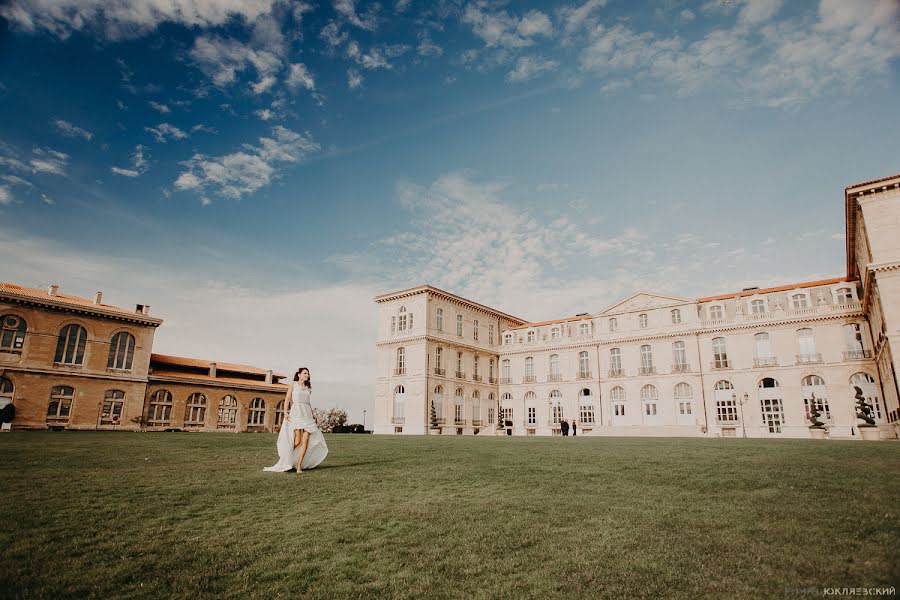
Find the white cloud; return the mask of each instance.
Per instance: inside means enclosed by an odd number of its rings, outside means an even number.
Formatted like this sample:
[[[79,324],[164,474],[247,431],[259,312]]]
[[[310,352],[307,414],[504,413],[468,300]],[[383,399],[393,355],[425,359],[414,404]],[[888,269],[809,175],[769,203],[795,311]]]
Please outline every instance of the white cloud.
[[[155,110],[163,114],[167,114],[171,112],[171,109],[167,105],[163,104],[153,101],[148,101],[149,105]]]
[[[367,52],[363,52],[356,41],[350,41],[346,47],[346,56],[361,66],[366,69],[379,69],[377,68],[391,69],[392,67],[388,59],[404,54],[410,48],[405,45],[388,45],[372,48]]]
[[[320,37],[328,43],[332,47],[336,47],[342,45],[349,37],[346,32],[341,31],[340,26],[336,21],[331,21],[324,26],[320,33]]]
[[[51,206],[56,204],[55,200],[43,193],[42,192],[41,196],[44,203]]]
[[[117,167],[111,167],[111,171],[116,174],[131,178],[137,177],[141,174],[135,170]]]
[[[11,204],[13,201],[13,197],[9,187],[7,186],[0,186],[0,206],[7,205]]]
[[[443,55],[443,49],[434,43],[426,31],[419,32],[419,43],[416,50],[418,55],[424,57],[437,57]]]
[[[695,18],[695,14],[689,9],[683,9],[679,15],[679,20],[684,23],[692,22]]]
[[[142,36],[164,22],[171,22],[190,27],[208,27],[223,26],[236,16],[250,23],[271,12],[276,0],[149,0],[141,3],[130,0],[13,0],[0,6],[0,15],[12,23],[13,27],[29,32],[43,29],[64,40],[73,32],[87,30],[107,39],[117,40]]]
[[[778,11],[782,4],[782,0],[745,0],[738,15],[738,24],[751,26],[760,24],[772,18]]]
[[[348,79],[348,85],[349,89],[353,90],[359,88],[363,82],[363,78],[357,70],[353,69],[348,69],[347,75]]]
[[[479,6],[469,3],[462,17],[463,23],[470,25],[474,33],[485,42],[486,47],[519,48],[533,45],[535,36],[549,36],[553,30],[548,17],[542,12],[533,9],[520,19],[504,11],[492,13],[486,12]]]
[[[261,120],[266,121],[274,119],[276,115],[274,112],[268,109],[260,109],[254,112]]]
[[[45,173],[59,175],[65,175],[68,164],[68,155],[48,148],[39,148],[35,147],[32,152],[34,157],[30,160],[30,166],[33,173]]]
[[[93,136],[92,133],[80,127],[74,125],[62,119],[55,119],[52,123],[60,133],[67,137],[80,137],[87,141],[91,140]]]
[[[591,14],[597,9],[605,6],[607,0],[589,0],[576,7],[567,7],[560,9],[561,18],[565,34],[572,34],[583,28],[588,28],[595,24]]]
[[[377,26],[377,20],[378,4],[373,4],[365,14],[361,15],[357,13],[355,0],[335,0],[334,5],[335,11],[344,17],[351,24],[359,28],[371,31],[375,30]]]
[[[176,140],[183,139],[189,136],[186,133],[177,127],[167,123],[162,123],[155,127],[145,127],[145,131],[152,133],[158,143],[166,143],[169,139]]]
[[[20,177],[13,175],[5,174],[7,175],[0,176],[0,180],[1,179],[13,185],[20,185],[24,187],[30,188],[34,187],[32,183]]]
[[[132,178],[137,177],[147,171],[148,163],[144,156],[144,147],[141,145],[137,145],[133,154],[132,155],[132,162],[133,168],[125,168],[114,166],[110,168],[112,172],[123,176]]]
[[[534,78],[547,71],[555,69],[559,64],[557,61],[546,59],[542,57],[532,57],[524,56],[519,58],[514,69],[507,73],[506,80],[513,82],[523,82]]]
[[[290,64],[288,76],[285,82],[288,87],[295,89],[302,87],[310,91],[315,91],[315,83],[311,74],[303,63]]]
[[[238,74],[251,67],[256,71],[259,79],[253,86],[253,91],[258,94],[267,91],[275,83],[274,74],[281,68],[282,62],[278,54],[270,48],[258,48],[233,40],[224,39],[216,35],[204,35],[197,36],[189,54],[201,70],[210,78],[216,86],[225,87],[235,82]]]
[[[409,6],[412,0],[396,0],[395,5],[395,12],[401,13],[405,11]]]
[[[182,163],[187,169],[181,173],[175,182],[175,187],[181,190],[191,190],[199,192],[211,191],[230,198],[237,199],[247,194],[251,194],[270,183],[277,175],[276,169],[277,163],[294,163],[302,161],[306,156],[319,150],[320,146],[307,134],[301,134],[277,125],[273,130],[273,137],[260,137],[258,146],[244,145],[243,150],[222,156],[214,157],[196,154],[189,160]]]

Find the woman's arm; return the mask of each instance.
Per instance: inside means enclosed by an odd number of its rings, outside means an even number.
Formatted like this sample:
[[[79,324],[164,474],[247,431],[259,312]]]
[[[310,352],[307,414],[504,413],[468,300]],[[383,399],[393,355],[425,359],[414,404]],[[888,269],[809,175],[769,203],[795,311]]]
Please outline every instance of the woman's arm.
[[[284,401],[285,408],[284,411],[284,416],[285,420],[289,419],[289,414],[291,406],[292,400],[292,384],[290,384],[286,393]]]

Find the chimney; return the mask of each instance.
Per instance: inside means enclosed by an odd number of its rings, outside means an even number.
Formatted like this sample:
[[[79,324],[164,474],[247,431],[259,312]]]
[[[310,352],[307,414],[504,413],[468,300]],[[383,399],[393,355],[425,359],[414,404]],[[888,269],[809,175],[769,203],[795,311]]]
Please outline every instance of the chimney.
[[[137,314],[144,315],[149,315],[150,310],[149,312],[150,307],[149,305],[137,304],[134,312]]]
[[[48,292],[50,296],[56,296],[59,290],[59,285],[57,284],[51,284],[49,287]]]
[[[102,300],[102,293],[101,291],[97,291],[95,295],[94,302],[95,305],[100,305]]]
[[[212,379],[216,377],[216,363],[214,362],[210,362],[209,365],[209,375]]]
[[[266,371],[266,377],[265,382],[268,386],[272,384],[273,376],[273,372],[271,369]]]

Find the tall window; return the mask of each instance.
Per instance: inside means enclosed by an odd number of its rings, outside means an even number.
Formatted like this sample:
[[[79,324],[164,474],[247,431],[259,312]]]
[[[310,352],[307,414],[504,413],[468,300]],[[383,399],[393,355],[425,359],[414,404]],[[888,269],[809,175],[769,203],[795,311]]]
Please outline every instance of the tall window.
[[[404,423],[405,419],[405,389],[403,385],[399,385],[394,388],[393,405],[393,413],[392,422],[397,423]]]
[[[835,292],[836,299],[838,304],[844,304],[852,302],[852,292],[850,288],[840,288]]]
[[[148,424],[156,426],[162,426],[171,424],[171,414],[173,405],[172,394],[166,390],[158,390],[153,393],[150,402],[147,417]]]
[[[641,357],[641,371],[644,373],[649,373],[653,371],[653,365],[652,350],[650,345],[642,345],[640,349]]]
[[[0,409],[13,402],[14,394],[14,385],[12,381],[5,377],[0,377]]]
[[[714,361],[714,368],[727,368],[729,365],[727,354],[725,338],[723,337],[717,337],[712,340],[712,345]]]
[[[767,359],[771,357],[770,337],[768,333],[762,332],[754,335],[756,353],[757,359]]]
[[[439,385],[434,388],[434,392],[432,400],[436,416],[439,423],[444,423],[443,391],[443,387]]]
[[[120,332],[113,336],[110,347],[107,368],[114,369],[131,370],[135,344],[135,338],[129,332]]]
[[[396,316],[392,316],[391,319],[391,325],[390,330],[392,335],[396,333],[396,323],[397,319]]]
[[[489,324],[488,329],[488,341],[489,345],[493,345],[494,343],[494,326],[493,324]]]
[[[436,329],[439,333],[443,331],[443,309],[439,307],[436,311]]]
[[[116,425],[120,424],[124,403],[125,395],[124,391],[118,390],[106,390],[102,407],[100,420],[101,424],[107,424]]]
[[[479,358],[478,356],[474,356],[473,361],[473,373],[477,380],[479,373]]]
[[[801,361],[807,360],[805,361],[813,360],[816,355],[816,349],[814,336],[812,328],[802,328],[797,331],[798,341],[801,358]]]
[[[478,390],[474,390],[472,394],[472,415],[473,423],[480,420],[480,395]]]
[[[579,378],[590,378],[590,371],[588,353],[587,351],[583,351],[578,353],[579,367]]]
[[[579,335],[581,336],[585,336],[589,335],[589,324],[587,323],[581,323],[579,326]]]
[[[804,401],[804,407],[806,419],[810,419],[811,407],[815,397],[815,404],[823,418],[827,420],[831,418],[826,389],[824,380],[819,375],[809,375],[801,380],[801,391]]]
[[[686,418],[693,415],[692,406],[692,389],[690,385],[684,382],[679,382],[674,389],[674,395],[677,413],[677,417]]]
[[[533,381],[534,375],[534,357],[525,357],[525,377]]]
[[[709,316],[709,320],[719,320],[723,319],[723,307],[720,305],[713,305],[708,308]]]
[[[674,309],[671,311],[671,315],[672,323],[675,324],[680,324],[681,322],[681,311],[678,309]]]
[[[458,336],[462,337],[463,335],[463,315],[461,314],[457,314],[456,332]]]
[[[620,386],[615,386],[610,391],[610,399],[612,403],[613,416],[617,417],[621,417],[625,415],[625,408],[626,394],[624,389]]]
[[[753,315],[761,315],[765,313],[765,301],[762,299],[756,299],[751,301],[750,306],[752,316]]]
[[[734,390],[733,384],[728,381],[722,380],[715,383],[717,419],[720,424],[732,424],[738,422],[738,409],[733,390]]]
[[[760,396],[761,411],[764,424],[770,433],[781,433],[784,420],[783,403],[778,389],[779,385],[776,379],[770,378],[764,378],[758,384]]]
[[[248,415],[248,426],[265,426],[266,408],[264,398],[254,398],[250,403]]]
[[[527,334],[527,342],[534,342],[536,338],[536,332],[534,331],[528,331]]]
[[[557,326],[555,326],[551,328],[551,339],[559,339],[560,337],[560,328]]]
[[[443,348],[441,347],[437,347],[436,350],[436,369],[441,369],[442,367],[442,358]]]
[[[407,312],[405,307],[400,307],[399,311],[398,320],[398,331],[401,332],[406,331],[407,327]]]
[[[881,421],[884,417],[878,391],[879,387],[875,379],[867,373],[863,372],[859,372],[850,377],[850,394],[855,397],[855,392],[854,387],[859,387],[863,393],[864,400],[869,406],[872,411],[871,414],[877,421]]]
[[[552,380],[556,380],[560,378],[559,363],[559,358],[558,354],[553,354],[549,356],[550,375]]]
[[[510,333],[506,333],[504,336],[504,345],[511,345],[513,341],[513,335]]]
[[[283,421],[284,417],[284,399],[276,405],[275,412],[275,421],[274,423],[275,427],[280,427]]]
[[[613,375],[617,374],[621,374],[622,370],[621,353],[620,348],[611,348],[610,351],[610,369]]]
[[[610,332],[616,332],[618,328],[617,318],[610,318],[608,322]]]
[[[639,315],[639,324],[640,328],[646,328],[648,325],[648,318],[647,314],[643,313]]]
[[[463,352],[457,352],[457,377],[464,377],[463,366]]]
[[[474,342],[479,340],[479,321],[474,319],[473,324],[473,338]]]
[[[682,371],[686,370],[687,364],[685,342],[681,341],[673,342],[673,358],[676,371]]]
[[[464,400],[463,393],[462,389],[458,388],[455,393],[454,404],[454,419],[457,424],[460,424],[464,422],[463,411]]]
[[[489,362],[489,380],[492,384],[494,380],[494,359],[490,357]]]
[[[537,421],[536,412],[536,406],[527,406],[527,425],[536,425]]]
[[[233,395],[225,395],[219,402],[218,411],[217,426],[221,428],[234,428],[236,424],[236,420],[238,407],[238,401]]]
[[[54,362],[65,364],[79,365],[83,364],[87,333],[84,327],[77,324],[71,324],[64,327],[60,332],[55,355]]]
[[[15,315],[6,315],[0,318],[0,326],[3,326],[0,330],[0,350],[17,350],[23,347],[26,330],[27,328],[25,320]]]
[[[188,397],[186,405],[185,418],[185,426],[193,426],[195,427],[204,425],[206,416],[207,400],[206,396],[200,392],[195,392]],[[283,416],[283,402],[278,406],[281,406],[281,411]],[[276,426],[280,424],[280,420],[276,420]]]
[[[562,393],[558,390],[554,390],[549,393],[549,398],[551,410],[552,424],[559,424],[563,418]]]
[[[395,375],[401,375],[405,374],[405,347],[397,347],[397,354],[396,358],[397,366]]]
[[[857,353],[861,354],[864,348],[863,345],[863,332],[861,323],[851,323],[843,326],[846,348],[849,353]]]
[[[503,359],[501,366],[501,377],[505,383],[510,383],[511,378],[510,367],[510,359]]]
[[[799,293],[791,296],[791,304],[793,309],[798,309],[807,308],[809,305],[808,299],[806,294]]]
[[[582,424],[593,424],[595,420],[595,412],[590,389],[584,388],[579,393],[579,418]]]
[[[48,406],[47,419],[50,422],[64,422],[69,420],[75,393],[74,388],[67,386],[56,386],[51,389],[51,394]]]

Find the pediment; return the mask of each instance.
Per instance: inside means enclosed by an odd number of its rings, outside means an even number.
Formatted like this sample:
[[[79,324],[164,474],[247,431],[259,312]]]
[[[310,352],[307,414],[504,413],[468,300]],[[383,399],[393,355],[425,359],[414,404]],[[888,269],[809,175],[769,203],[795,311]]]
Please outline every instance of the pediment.
[[[638,292],[627,298],[602,310],[599,315],[625,313],[642,310],[647,310],[682,305],[693,301],[689,299],[646,292]]]

